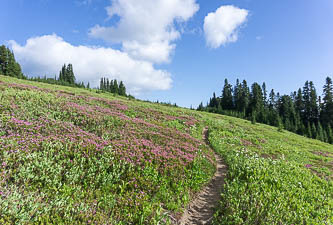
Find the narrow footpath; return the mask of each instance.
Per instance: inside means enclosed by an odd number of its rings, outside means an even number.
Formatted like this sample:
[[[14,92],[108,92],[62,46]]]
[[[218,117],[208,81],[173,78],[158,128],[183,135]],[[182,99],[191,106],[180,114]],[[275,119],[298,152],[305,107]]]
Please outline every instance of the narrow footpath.
[[[216,160],[217,164],[217,169],[215,174],[211,181],[193,200],[185,211],[181,218],[178,222],[179,225],[196,225],[211,224],[214,214],[221,198],[220,195],[222,191],[225,177],[227,172],[227,167],[220,156],[215,153]],[[203,132],[203,137],[207,145],[210,146],[208,142],[208,130],[206,127]]]

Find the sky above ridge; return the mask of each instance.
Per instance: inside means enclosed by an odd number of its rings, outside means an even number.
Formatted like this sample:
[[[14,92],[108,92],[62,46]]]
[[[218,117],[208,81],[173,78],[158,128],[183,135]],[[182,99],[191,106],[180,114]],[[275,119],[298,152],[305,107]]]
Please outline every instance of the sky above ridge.
[[[196,107],[201,101],[205,103],[215,91],[219,96],[226,77],[233,85],[237,79],[246,79],[249,83],[265,81],[269,90],[273,88],[283,94],[287,94],[303,86],[306,80],[314,81],[320,95],[326,76],[333,76],[333,0],[327,0],[232,0],[75,0],[1,0],[0,9],[0,43],[9,46],[13,51],[25,74],[29,76],[57,76],[63,64],[72,63],[78,81],[90,82],[91,86],[97,86],[101,77],[123,80],[130,93],[143,100],[172,102],[184,107]]]

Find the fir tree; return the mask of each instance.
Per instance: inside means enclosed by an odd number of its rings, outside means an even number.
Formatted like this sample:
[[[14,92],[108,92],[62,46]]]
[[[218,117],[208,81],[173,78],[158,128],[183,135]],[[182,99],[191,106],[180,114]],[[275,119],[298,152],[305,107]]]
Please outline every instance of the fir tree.
[[[331,126],[333,126],[333,89],[332,80],[330,77],[326,77],[326,82],[323,88],[323,102],[321,116],[321,122],[326,125],[327,128],[329,124]]]
[[[123,82],[124,81],[120,81],[119,88],[119,93],[118,91],[119,95],[124,96],[126,96],[126,88]]]
[[[26,78],[23,74],[21,68],[21,66],[16,62],[14,54],[10,49],[3,45],[1,46],[0,47],[0,74],[2,74],[8,76],[15,77],[20,79],[24,79]]]
[[[258,83],[254,83],[252,86],[252,90],[250,96],[250,112],[252,115],[252,112],[256,112],[256,115],[260,117],[256,119],[258,122],[262,122],[262,114],[264,105],[263,101],[263,97],[262,90],[259,84]]]
[[[110,82],[108,78],[106,80],[106,89],[105,87],[106,91],[110,92],[111,90]]]
[[[113,84],[114,86],[114,92],[112,93],[118,94],[119,90],[119,88],[117,80],[115,79]]]
[[[229,84],[227,79],[225,79],[225,82],[222,93],[222,97],[221,101],[222,107],[224,110],[232,110],[233,108],[233,102],[232,89],[232,85]]]

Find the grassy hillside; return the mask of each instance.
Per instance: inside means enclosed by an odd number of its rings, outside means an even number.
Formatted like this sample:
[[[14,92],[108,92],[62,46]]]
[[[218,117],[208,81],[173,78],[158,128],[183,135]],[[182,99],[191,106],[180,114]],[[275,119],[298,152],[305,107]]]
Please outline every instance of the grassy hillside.
[[[226,161],[229,166],[228,178],[219,209],[215,215],[215,224],[333,224],[333,185],[332,181],[333,169],[333,146],[284,131],[279,133],[276,128],[259,124],[253,125],[248,121],[227,117],[218,116],[211,122],[209,140],[213,147]]]
[[[129,100],[105,94],[98,94],[94,91],[53,86],[1,77],[0,90],[0,150],[0,195],[0,223],[48,222],[53,224],[66,223],[71,224],[74,220],[79,223],[118,224],[138,223],[145,224],[154,224],[167,218],[168,213],[179,211],[189,199],[190,193],[199,190],[202,185],[207,182],[214,172],[214,161],[213,154],[201,140],[201,132],[203,125],[199,115],[186,110],[171,108]]]
[[[333,161],[333,146],[314,140],[307,139],[285,131],[280,133],[274,128],[260,124],[252,125],[248,121],[222,116],[138,101],[95,91],[36,83],[0,76],[0,224],[48,223],[117,224],[145,224],[170,223],[169,215],[179,213],[190,200],[191,195],[207,183],[215,172],[215,161],[213,153],[202,141],[202,131],[205,126],[209,126],[209,140],[212,146],[225,160],[229,167],[229,171],[220,206],[213,221],[217,224],[330,224],[333,220],[332,216],[333,198],[332,169]]]

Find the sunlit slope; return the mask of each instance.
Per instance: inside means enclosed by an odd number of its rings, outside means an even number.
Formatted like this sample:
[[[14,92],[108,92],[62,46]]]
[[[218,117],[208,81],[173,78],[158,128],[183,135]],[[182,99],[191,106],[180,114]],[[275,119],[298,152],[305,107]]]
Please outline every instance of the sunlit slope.
[[[332,180],[333,146],[284,131],[279,133],[277,128],[260,124],[256,124],[240,119],[128,99],[94,90],[81,89],[37,83],[0,76],[0,224],[26,223],[79,224],[143,224],[172,223],[189,201],[193,193],[197,191],[210,180],[215,170],[215,160],[212,152],[202,141],[202,132],[204,127],[209,126],[208,138],[213,149],[220,154],[228,165],[228,174],[220,206],[214,218],[215,224],[332,224],[333,188]]]
[[[155,224],[159,221],[168,222],[170,213],[179,212],[189,200],[190,194],[198,190],[208,181],[215,171],[213,153],[203,142],[201,133],[204,125],[199,114],[186,110],[141,102],[101,93],[95,90],[86,90],[24,81],[0,76],[0,224],[27,223],[35,223],[39,222],[57,224],[89,223],[100,224]]]
[[[229,167],[228,178],[219,209],[215,216],[215,224],[333,224],[333,185],[332,181],[333,169],[333,146],[322,142],[296,135],[286,131],[278,132],[277,128],[259,124],[251,124],[251,122],[230,117],[206,115],[211,120],[209,140],[214,149],[224,158]]]

